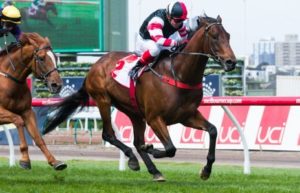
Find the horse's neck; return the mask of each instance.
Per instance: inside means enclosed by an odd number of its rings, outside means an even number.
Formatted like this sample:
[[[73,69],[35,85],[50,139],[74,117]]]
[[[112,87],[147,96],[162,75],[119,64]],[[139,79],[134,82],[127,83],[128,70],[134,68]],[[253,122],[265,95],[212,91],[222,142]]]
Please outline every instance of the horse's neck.
[[[198,55],[193,54],[196,53],[205,53],[204,40],[205,42],[204,37],[199,35],[199,37],[197,38],[193,38],[191,39],[189,44],[183,49],[184,54],[179,54],[175,59],[175,70],[179,79],[187,83],[194,84],[201,83],[208,58],[206,56]],[[190,54],[187,53],[192,53]]]
[[[26,80],[26,79],[29,75],[31,73],[31,69],[28,65],[32,59],[28,54],[22,53],[21,54],[21,49],[20,49],[16,51],[7,55],[3,56],[2,57],[1,59],[3,63],[2,64],[3,68],[1,68],[1,71],[10,75],[16,79],[22,82]]]

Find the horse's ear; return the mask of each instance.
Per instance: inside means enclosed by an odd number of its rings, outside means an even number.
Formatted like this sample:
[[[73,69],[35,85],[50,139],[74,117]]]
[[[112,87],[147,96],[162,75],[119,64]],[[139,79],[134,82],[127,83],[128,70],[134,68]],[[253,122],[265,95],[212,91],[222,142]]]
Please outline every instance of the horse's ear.
[[[30,44],[36,47],[39,47],[35,40],[34,40],[30,38],[28,39]]]
[[[217,21],[220,23],[222,23],[222,17],[221,19],[220,15],[217,16]]]
[[[198,22],[200,27],[201,24],[201,26],[206,25],[208,25],[208,21],[205,19],[207,17],[202,17],[200,16],[198,20],[200,22]]]
[[[45,37],[45,39],[49,44],[50,42],[50,41],[48,37]]]

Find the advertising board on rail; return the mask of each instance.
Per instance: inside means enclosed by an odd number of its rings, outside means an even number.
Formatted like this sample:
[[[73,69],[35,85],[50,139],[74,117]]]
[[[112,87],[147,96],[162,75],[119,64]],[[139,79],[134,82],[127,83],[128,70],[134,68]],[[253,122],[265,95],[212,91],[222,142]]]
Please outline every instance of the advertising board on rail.
[[[232,106],[228,108],[235,116],[241,126],[250,150],[281,150],[300,151],[300,130],[299,128],[300,106]],[[198,109],[207,119],[217,127],[218,131],[217,144],[216,149],[243,149],[241,138],[236,127],[224,112],[220,106],[202,106]],[[209,144],[209,136],[207,132],[186,127],[180,124],[176,124],[168,127],[169,132],[173,142],[177,148],[208,148]],[[118,111],[114,113],[114,120],[120,132],[123,141],[127,144],[132,146],[133,136],[133,132],[131,124],[128,118],[122,113]],[[162,145],[151,129],[147,126],[145,134],[145,139],[146,143],[155,144],[156,147],[162,147]]]

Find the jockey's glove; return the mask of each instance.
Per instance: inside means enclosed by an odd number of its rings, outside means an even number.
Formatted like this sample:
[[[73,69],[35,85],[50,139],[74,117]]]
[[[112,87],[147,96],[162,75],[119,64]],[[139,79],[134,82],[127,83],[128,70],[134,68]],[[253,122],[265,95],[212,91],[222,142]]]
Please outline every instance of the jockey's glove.
[[[140,70],[144,65],[139,62],[137,62],[137,63],[130,71],[128,75],[129,75],[132,80],[136,80],[138,78],[138,74]]]
[[[16,45],[18,48],[22,47],[22,45],[20,41],[18,41],[17,40]]]
[[[188,40],[186,39],[184,40],[183,40],[176,42],[176,46],[178,47],[184,44],[187,44],[188,42]]]

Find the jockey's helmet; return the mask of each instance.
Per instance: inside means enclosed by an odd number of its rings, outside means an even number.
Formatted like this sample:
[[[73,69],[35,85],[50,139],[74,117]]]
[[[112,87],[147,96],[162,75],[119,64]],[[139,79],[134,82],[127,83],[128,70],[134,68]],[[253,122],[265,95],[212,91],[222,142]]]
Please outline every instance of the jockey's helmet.
[[[2,14],[1,21],[6,22],[14,23],[16,24],[20,24],[21,22],[21,15],[19,9],[12,5],[10,5],[5,7],[4,7],[2,11]]]
[[[168,5],[166,10],[168,15],[172,18],[174,19],[178,19],[183,20],[187,19],[187,16],[188,12],[186,6],[183,2],[176,1],[176,2],[171,3]]]

